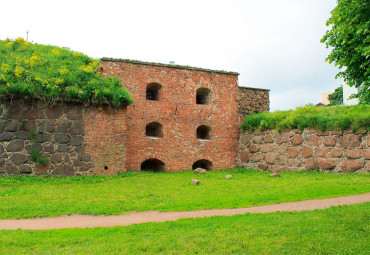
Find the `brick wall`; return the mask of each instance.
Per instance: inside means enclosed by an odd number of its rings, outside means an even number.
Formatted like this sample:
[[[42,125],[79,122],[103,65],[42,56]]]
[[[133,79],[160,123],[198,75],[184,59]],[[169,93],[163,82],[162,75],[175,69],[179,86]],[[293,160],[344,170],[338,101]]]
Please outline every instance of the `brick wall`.
[[[126,123],[126,108],[114,110],[108,107],[85,107],[81,104],[71,103],[58,103],[53,106],[49,106],[42,102],[37,101],[17,100],[12,102],[3,100],[0,103],[0,174],[45,174],[68,175],[84,175],[93,173],[104,174],[116,173],[125,170],[125,151],[124,147],[127,128]],[[30,154],[37,150],[41,156],[46,159],[46,164],[39,164],[33,161]]]
[[[127,170],[126,164],[127,160],[126,156],[127,152],[127,107],[114,108],[106,106],[94,106],[85,108],[84,115],[84,119],[86,133],[85,140],[85,149],[88,154],[92,156],[93,161],[95,165],[93,173],[98,174],[116,174]]]
[[[240,137],[238,151],[238,167],[244,167],[256,169],[267,170],[275,172],[284,171],[298,171],[304,169],[319,169],[332,172],[354,172],[358,171],[365,172],[370,172],[370,138],[367,131],[356,133],[352,131],[328,131],[306,130],[304,131],[296,130],[277,132],[269,131],[247,131],[242,133]]]
[[[236,98],[237,110],[238,115],[241,120],[245,118],[243,117],[253,111],[254,113],[260,112],[269,111],[269,90],[253,88],[243,87],[238,87]]]
[[[239,130],[239,125],[236,112],[237,74],[192,68],[157,64],[147,64],[143,62],[103,59],[101,63],[104,74],[118,76],[126,87],[136,100],[135,104],[127,108],[128,137],[127,146],[127,169],[139,171],[143,162],[148,159],[155,158],[163,162],[167,171],[177,171],[191,169],[194,163],[199,160],[205,159],[213,163],[213,169],[235,168],[236,152]],[[157,122],[163,125],[163,138],[158,139],[145,137],[146,125],[152,122]],[[161,97],[160,101],[146,100],[146,86],[151,83],[159,83],[162,87]],[[196,90],[203,87],[211,90],[210,104],[206,105],[196,104]],[[196,129],[201,125],[211,126],[211,140],[199,140],[196,136]]]

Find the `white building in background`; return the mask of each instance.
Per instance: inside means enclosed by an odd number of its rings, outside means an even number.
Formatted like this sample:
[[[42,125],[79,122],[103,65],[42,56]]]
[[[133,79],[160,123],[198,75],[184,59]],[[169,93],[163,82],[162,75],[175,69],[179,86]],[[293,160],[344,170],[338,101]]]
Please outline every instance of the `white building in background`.
[[[343,104],[346,105],[357,105],[359,102],[358,98],[350,99],[348,98],[353,94],[357,94],[360,90],[361,92],[362,86],[358,87],[360,88],[352,87],[351,87],[345,83],[343,83]]]

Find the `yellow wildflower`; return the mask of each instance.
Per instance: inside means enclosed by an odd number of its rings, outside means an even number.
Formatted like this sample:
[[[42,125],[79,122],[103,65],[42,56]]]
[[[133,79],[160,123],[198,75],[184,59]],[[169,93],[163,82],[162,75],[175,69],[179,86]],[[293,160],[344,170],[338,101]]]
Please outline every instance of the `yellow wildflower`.
[[[52,53],[56,55],[60,55],[60,51],[57,49],[52,49]]]
[[[33,55],[30,59],[29,63],[30,67],[36,66],[39,65],[43,65],[44,62],[41,60],[39,56],[35,55]]]
[[[59,85],[63,83],[64,81],[64,80],[60,78],[56,78],[55,83],[57,85]]]
[[[18,66],[16,66],[15,70],[15,74],[17,77],[21,77],[24,71],[24,69],[22,67]]]
[[[1,67],[1,71],[6,74],[7,73],[9,72],[10,68],[8,64],[2,64]]]
[[[59,69],[59,73],[62,75],[64,75],[68,73],[68,70],[65,68],[61,68],[63,69]]]
[[[20,37],[19,37],[15,40],[19,45],[23,46],[27,46],[29,43],[22,38]]]
[[[81,53],[75,52],[74,52],[71,54],[75,57],[81,56]]]

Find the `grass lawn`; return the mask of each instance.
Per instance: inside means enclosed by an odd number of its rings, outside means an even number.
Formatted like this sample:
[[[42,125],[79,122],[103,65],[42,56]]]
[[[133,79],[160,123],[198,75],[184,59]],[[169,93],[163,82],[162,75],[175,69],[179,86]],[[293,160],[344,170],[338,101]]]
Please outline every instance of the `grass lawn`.
[[[193,219],[184,219],[173,222],[140,224],[124,227],[83,229],[73,229],[38,231],[7,230],[0,231],[1,254],[8,254],[233,254],[369,254],[370,248],[370,203],[357,205],[337,207],[323,210],[300,212],[282,212],[263,214],[251,214]]]
[[[164,173],[129,173],[117,176],[63,177],[12,176],[0,177],[0,218],[26,218],[75,214],[121,214],[136,211],[148,211],[152,210],[165,211],[181,211],[220,208],[235,208],[311,199],[315,199],[365,193],[370,192],[370,175],[364,174],[333,174],[317,172],[306,172],[282,173],[282,178],[276,178],[270,177],[268,172],[242,169],[212,171],[204,175],[194,174],[190,171],[175,173],[168,172]],[[190,184],[191,178],[198,178],[201,183],[198,187]],[[223,177],[227,174],[232,174],[233,178],[227,180]]]

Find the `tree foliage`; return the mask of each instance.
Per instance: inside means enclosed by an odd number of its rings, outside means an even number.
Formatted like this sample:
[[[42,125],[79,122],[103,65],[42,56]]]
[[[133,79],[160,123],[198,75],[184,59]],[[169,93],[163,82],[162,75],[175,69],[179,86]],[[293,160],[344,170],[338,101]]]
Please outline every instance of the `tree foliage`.
[[[87,103],[99,103],[103,102],[119,106],[123,104],[130,104],[134,101],[132,97],[122,84],[117,77],[103,77],[102,74],[96,71],[99,66],[99,61],[82,54],[63,48],[52,46],[33,44],[26,41],[21,38],[14,40],[0,40],[0,95],[7,97],[13,97],[30,96],[50,102],[57,100],[78,100]]]
[[[365,104],[370,104],[370,64],[370,0],[337,0],[338,4],[331,12],[332,16],[328,20],[326,25],[331,27],[320,41],[326,44],[326,48],[331,47],[332,51],[326,60],[330,63],[334,62],[341,70],[336,76],[336,78],[341,77],[350,86],[359,87],[364,86],[355,97],[359,98],[360,103]]]
[[[343,103],[343,86],[339,86],[341,87],[336,88],[334,92],[335,93],[329,94],[328,98],[330,102],[330,106],[338,105],[342,105]]]

